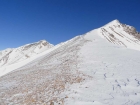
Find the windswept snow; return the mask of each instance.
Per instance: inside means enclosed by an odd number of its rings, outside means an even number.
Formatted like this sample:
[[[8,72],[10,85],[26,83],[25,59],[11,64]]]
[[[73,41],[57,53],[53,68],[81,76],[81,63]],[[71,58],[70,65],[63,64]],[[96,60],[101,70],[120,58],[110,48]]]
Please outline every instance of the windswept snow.
[[[118,20],[115,20],[102,27],[98,29],[99,35],[107,39],[109,42],[120,45],[125,46],[125,47],[133,49],[138,50],[140,51],[140,33],[138,33],[134,27],[120,23]]]
[[[23,46],[17,48],[13,48],[9,49],[11,48],[1,51],[0,52],[0,67],[7,65],[8,65],[22,61],[38,54],[52,47],[54,45],[50,44],[44,40],[42,40],[40,41],[35,43],[27,44]]]
[[[78,60],[78,54],[77,54],[81,46],[86,42],[83,38],[79,36],[80,37],[76,37],[70,41],[69,41],[63,45],[63,44],[59,47],[47,54],[30,63],[26,66],[25,66],[2,77],[1,76],[0,87],[0,91],[2,91],[2,93],[0,93],[0,99],[1,97],[0,103],[5,104],[5,103],[12,104],[21,104],[33,105],[37,104],[39,105],[48,104],[55,101],[56,104],[63,103],[65,98],[69,98],[65,95],[64,90],[68,89],[69,85],[76,83],[79,83],[87,78],[91,78],[90,76],[86,75],[79,71],[77,66],[79,61]]]
[[[74,38],[70,40],[60,44],[38,55],[36,59],[32,60],[26,65],[5,75],[0,78],[0,103],[3,105],[7,104],[10,105],[72,105],[140,105],[140,64],[140,54],[138,50],[139,45],[136,50],[129,49],[125,48],[128,47],[132,48],[135,45],[133,41],[136,40],[140,40],[135,35],[125,33],[122,38],[117,36],[118,34],[111,33],[118,39],[113,39],[108,35],[113,31],[108,30],[108,26],[121,23],[116,20],[114,21],[98,29],[93,30],[83,35]],[[133,43],[128,44],[125,40],[129,40],[130,38]],[[122,31],[114,29],[116,33],[117,32],[122,32],[124,28],[121,27]],[[109,32],[101,32],[103,27]],[[119,44],[124,45],[119,47]],[[129,44],[132,44],[131,47]]]
[[[79,53],[79,57],[80,61],[78,67],[79,67],[79,71],[81,71],[85,74],[90,76],[94,79],[90,80],[87,80],[79,84],[75,84],[70,87],[71,93],[67,92],[71,98],[64,100],[66,101],[66,105],[139,105],[140,103],[140,83],[139,85],[140,79],[140,72],[139,67],[140,69],[140,63],[139,58],[140,60],[140,55],[139,51],[130,50],[116,45],[113,45],[109,43],[97,36],[98,32],[98,30],[93,30],[85,35],[84,38],[85,40],[89,40],[89,42],[85,44],[84,45],[80,50]]]
[[[44,40],[42,40],[40,41],[35,43],[27,44],[23,46],[16,48],[11,48],[1,51],[0,52],[0,76],[4,75],[26,64],[35,59],[36,59],[36,58],[41,56],[43,52],[45,52],[54,46],[51,44],[50,44]]]

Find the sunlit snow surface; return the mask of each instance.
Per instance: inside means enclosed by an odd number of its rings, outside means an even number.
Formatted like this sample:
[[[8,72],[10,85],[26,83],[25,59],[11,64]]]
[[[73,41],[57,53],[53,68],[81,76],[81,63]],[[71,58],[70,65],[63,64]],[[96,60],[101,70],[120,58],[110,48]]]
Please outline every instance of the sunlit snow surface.
[[[42,40],[40,41],[35,43],[27,44],[23,46],[16,48],[11,48],[1,51],[0,52],[0,76],[2,76],[10,72],[11,72],[11,71],[23,66],[24,65],[41,56],[47,51],[47,53],[49,49],[53,47],[53,46],[54,45],[50,44],[44,40]]]
[[[91,80],[87,80],[82,83],[71,86],[71,92],[69,95],[72,99],[67,99],[66,102],[69,105],[121,105],[140,105],[140,56],[140,52],[138,51],[131,50],[121,47],[113,45],[107,42],[103,39],[99,38],[99,36],[96,36],[97,32],[95,31],[91,31],[84,36],[85,39],[90,41],[84,45],[82,47],[79,52],[79,58],[81,62],[79,62],[79,71],[81,71],[88,75],[92,76],[94,78]],[[74,98],[73,100],[72,98],[73,96]]]
[[[98,32],[98,34],[102,37],[103,37],[109,41],[110,42],[114,44],[115,44],[119,45],[124,46],[131,49],[138,50],[140,51],[140,33],[138,33],[134,27],[124,24],[121,23],[117,20],[115,20],[102,27],[98,29],[99,34]]]
[[[99,29],[91,31],[82,36],[78,36],[66,42],[56,46],[55,48],[47,51],[26,65],[0,78],[0,101],[1,105],[51,105],[52,102],[55,105],[140,105],[140,52],[136,50],[127,49],[125,46],[121,46],[113,44],[101,37],[102,35]]]

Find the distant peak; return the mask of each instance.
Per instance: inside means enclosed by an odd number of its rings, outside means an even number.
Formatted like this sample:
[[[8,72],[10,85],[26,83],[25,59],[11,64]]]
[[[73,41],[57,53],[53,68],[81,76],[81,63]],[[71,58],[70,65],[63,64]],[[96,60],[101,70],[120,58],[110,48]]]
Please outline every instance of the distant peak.
[[[55,45],[51,44],[45,40],[39,40],[41,41],[36,42],[40,44],[53,46]]]
[[[107,27],[114,26],[118,26],[122,24],[121,22],[120,24],[120,21],[116,19],[103,26],[101,27]]]
[[[118,19],[116,19],[111,22],[115,22],[120,23]]]
[[[116,24],[120,24],[120,21],[116,19],[108,23],[109,24],[115,25]]]
[[[37,42],[44,43],[44,42],[47,43],[45,42],[49,43],[45,40],[41,40]]]
[[[45,40],[41,40],[36,43],[40,43],[41,44],[42,43],[51,44]]]

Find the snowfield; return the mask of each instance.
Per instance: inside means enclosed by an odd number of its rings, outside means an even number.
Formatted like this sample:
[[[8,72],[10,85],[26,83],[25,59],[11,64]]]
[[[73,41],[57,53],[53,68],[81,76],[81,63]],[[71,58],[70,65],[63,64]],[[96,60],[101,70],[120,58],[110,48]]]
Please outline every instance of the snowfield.
[[[2,76],[26,64],[39,57],[42,56],[43,53],[49,50],[53,47],[53,45],[49,43],[44,40],[42,40],[40,41],[35,43],[27,44],[23,46],[16,48],[11,48],[1,51],[0,52],[0,76]]]
[[[51,48],[39,54],[27,63],[12,71],[0,77],[0,105],[140,105],[140,65],[139,38],[130,33],[125,32],[123,35],[123,32],[125,27],[121,27],[119,31],[118,24],[123,25],[116,20],[100,28],[91,31],[83,35],[77,36],[74,38]],[[123,37],[118,37],[117,34],[113,33],[114,31],[119,33],[121,32]],[[113,26],[113,32],[106,28]],[[102,28],[106,29],[108,31],[102,31]],[[110,33],[113,34],[113,38],[112,35],[110,37]],[[138,47],[134,48],[135,44]],[[18,65],[19,61],[18,63],[13,65]],[[7,71],[10,70],[8,67]]]
[[[139,71],[140,66],[139,63],[140,55],[139,51],[130,50],[123,47],[116,46],[109,43],[102,39],[98,36],[96,36],[98,30],[95,30],[88,33],[84,36],[85,40],[91,40],[83,46],[82,47],[79,52],[79,57],[80,61],[78,66],[80,71],[84,72],[83,73],[92,77],[92,80],[87,80],[79,84],[75,84],[69,88],[71,88],[71,94],[70,92],[71,99],[66,100],[67,105],[140,105],[140,69]],[[74,97],[74,99],[71,98]]]

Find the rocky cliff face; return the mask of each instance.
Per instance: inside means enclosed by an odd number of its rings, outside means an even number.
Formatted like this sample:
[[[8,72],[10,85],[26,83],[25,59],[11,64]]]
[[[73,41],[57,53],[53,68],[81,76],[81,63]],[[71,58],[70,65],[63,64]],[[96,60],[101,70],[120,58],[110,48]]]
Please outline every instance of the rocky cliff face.
[[[134,36],[136,39],[140,40],[140,33],[136,31],[135,27],[124,24],[121,24],[124,29],[124,31],[130,35]]]

